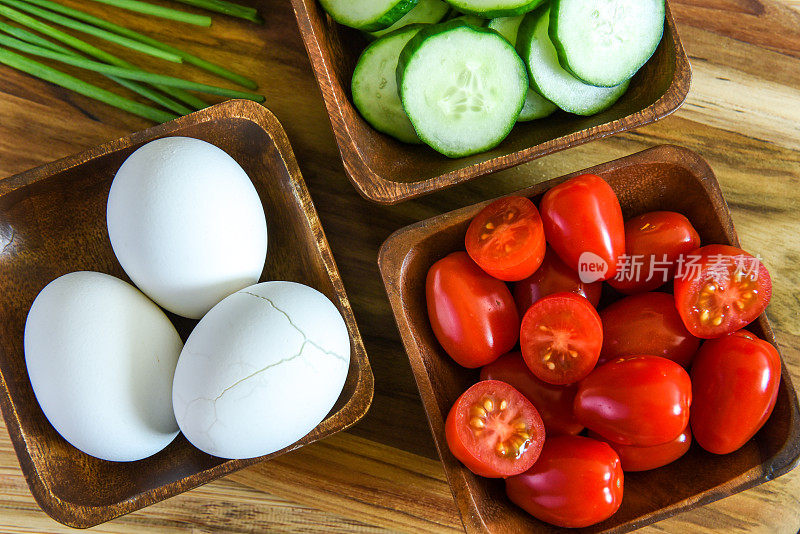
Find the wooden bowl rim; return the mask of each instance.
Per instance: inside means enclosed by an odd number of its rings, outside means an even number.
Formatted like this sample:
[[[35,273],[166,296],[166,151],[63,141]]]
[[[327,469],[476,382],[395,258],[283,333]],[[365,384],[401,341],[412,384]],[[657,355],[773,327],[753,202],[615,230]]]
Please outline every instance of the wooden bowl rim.
[[[158,138],[171,135],[185,127],[202,124],[220,118],[246,120],[261,128],[275,145],[276,152],[286,170],[295,201],[306,216],[310,227],[317,228],[315,244],[332,284],[350,336],[351,344],[351,363],[357,371],[353,393],[341,408],[327,416],[316,429],[322,428],[320,435],[308,443],[294,444],[272,454],[252,459],[228,460],[209,469],[197,471],[178,480],[131,496],[117,503],[100,506],[76,505],[61,498],[53,492],[34,463],[22,431],[22,423],[0,368],[0,406],[19,462],[31,492],[39,506],[56,521],[74,528],[88,528],[184,492],[241,469],[281,455],[327,437],[350,427],[364,417],[370,407],[374,394],[374,377],[353,312],[330,247],[284,129],[272,112],[265,107],[248,100],[230,100],[182,117],[91,148],[84,151],[0,180],[0,197],[67,170],[91,162],[97,158],[136,146]],[[335,418],[340,424],[328,428],[323,427]]]

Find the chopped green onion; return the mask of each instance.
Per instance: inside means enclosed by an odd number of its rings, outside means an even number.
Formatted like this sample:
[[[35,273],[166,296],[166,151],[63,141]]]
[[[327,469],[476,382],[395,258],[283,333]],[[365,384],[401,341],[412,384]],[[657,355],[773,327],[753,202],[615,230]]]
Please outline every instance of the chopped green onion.
[[[136,0],[94,0],[94,1],[120,8],[153,16],[206,27],[210,27],[212,22],[210,17],[202,15],[197,15]]]
[[[156,91],[152,90],[147,87],[135,82],[117,77],[109,76],[109,78],[118,84],[149,99],[154,102],[163,106],[180,115],[184,115],[193,112],[191,109]],[[15,27],[0,21],[0,30],[21,40],[51,50],[65,54],[79,57],[79,55],[71,50],[54,43],[38,35],[23,29]]]
[[[107,63],[136,70],[136,66],[120,58],[91,45],[77,38],[63,32],[49,25],[5,5],[0,5],[0,14],[16,22],[59,41],[73,48]],[[196,109],[206,108],[207,104],[202,100],[191,94],[180,89],[170,89],[171,95]],[[164,87],[155,86],[164,91]]]
[[[177,55],[181,56],[185,62],[193,65],[249,89],[257,89],[257,85],[254,81],[220,66],[161,42],[148,36],[77,9],[62,5],[51,0],[23,0],[27,3],[36,5],[68,16],[100,28],[105,29]]]
[[[16,0],[0,0],[1,3],[29,13],[66,27],[80,31],[137,51],[146,54],[176,63],[181,63],[182,59],[179,55],[173,54],[152,46],[79,22],[41,9],[27,3]]]
[[[213,94],[229,98],[241,98],[253,100],[258,102],[262,102],[266,99],[261,95],[188,81],[172,77],[129,68],[119,67],[67,55],[29,44],[11,37],[0,35],[0,43],[24,52],[52,59],[78,67],[108,75],[150,83]]]
[[[76,92],[147,119],[161,123],[177,118],[172,114],[128,99],[73,77],[67,74],[0,47],[0,62],[8,66],[33,76]]]
[[[211,11],[227,15],[252,21],[258,23],[264,22],[256,9],[224,0],[177,0],[178,2]]]

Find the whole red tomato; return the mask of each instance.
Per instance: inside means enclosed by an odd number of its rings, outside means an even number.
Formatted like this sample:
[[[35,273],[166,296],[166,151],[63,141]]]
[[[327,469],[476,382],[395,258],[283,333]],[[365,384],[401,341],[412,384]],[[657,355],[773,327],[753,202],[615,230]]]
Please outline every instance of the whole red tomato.
[[[470,223],[465,236],[466,249],[471,258],[487,273],[502,280],[511,281],[521,280],[531,275],[541,265],[545,251],[545,238],[541,219],[537,208],[528,198],[517,196],[509,196],[494,201],[481,210]]]
[[[645,354],[661,356],[674,361],[686,368],[700,345],[700,340],[689,333],[676,310],[673,296],[665,293],[651,292],[626,297],[604,308],[600,313],[603,326],[603,345],[598,365],[602,364],[622,356]]]
[[[508,383],[521,393],[536,407],[543,421],[548,436],[564,434],[578,434],[584,427],[575,420],[573,413],[573,402],[577,389],[577,385],[560,386],[549,384],[538,379],[528,368],[519,352],[512,352],[501,357],[481,369],[480,380],[498,380]]]
[[[519,313],[523,316],[529,307],[541,298],[555,293],[568,292],[574,292],[586,298],[595,308],[599,304],[602,290],[602,282],[584,283],[580,278],[577,272],[566,265],[551,248],[547,247],[541,266],[529,277],[514,284],[513,292]]]
[[[536,408],[520,393],[507,383],[494,380],[486,380],[474,384],[457,399],[447,417],[445,427],[446,440],[453,455],[476,475],[493,478],[502,478],[524,472],[536,462],[545,440],[545,429]]]
[[[540,212],[547,241],[570,268],[578,272],[582,254],[589,253],[584,258],[584,263],[595,265],[596,260],[604,261],[606,268],[604,273],[588,266],[588,270],[596,274],[595,280],[605,280],[614,276],[617,269],[618,258],[625,253],[625,233],[621,207],[614,191],[603,179],[595,175],[586,174],[571,179],[550,189],[543,197],[540,204]]]
[[[668,359],[656,356],[642,355],[619,358],[598,367],[579,383],[574,405],[574,412],[579,422],[607,439],[616,443],[643,447],[663,444],[675,439],[686,427],[689,421],[689,408],[692,401],[692,385],[688,374],[680,365]]]
[[[667,211],[655,211],[631,218],[625,222],[625,250],[627,261],[620,264],[614,277],[608,280],[609,284],[620,292],[631,294],[653,290],[671,281],[674,276],[678,259],[700,246],[699,235],[687,218],[679,213]]]
[[[506,479],[506,492],[510,500],[538,519],[560,527],[577,528],[589,526],[605,520],[618,510],[622,501],[624,476],[618,456],[608,444],[581,436],[555,436],[547,439],[537,462],[525,473]]]
[[[619,455],[623,471],[643,471],[655,469],[669,464],[683,456],[689,450],[691,443],[691,432],[688,425],[681,434],[673,440],[664,444],[648,447],[641,447],[617,444],[606,439],[594,432],[589,432],[589,437],[601,441],[607,442]]]
[[[505,283],[490,276],[480,269],[469,257],[466,252],[455,252],[436,262],[429,270],[426,281],[426,294],[428,314],[435,336],[444,349],[456,362],[465,367],[474,368],[488,364],[501,355],[510,351],[518,341],[520,321],[512,295]]]
[[[692,431],[698,444],[708,451],[717,454],[727,454],[740,448],[764,425],[773,410],[779,389],[781,370],[780,358],[775,347],[763,340],[757,338],[748,332],[749,336],[736,334],[705,342],[696,355],[692,366],[693,402],[691,418]]]
[[[695,336],[708,339],[720,337],[745,327],[764,311],[771,297],[772,286],[770,276],[765,266],[759,260],[743,250],[728,245],[708,245],[691,252],[687,257],[691,259],[681,268],[682,272],[675,275],[674,288],[676,307],[687,329]]]

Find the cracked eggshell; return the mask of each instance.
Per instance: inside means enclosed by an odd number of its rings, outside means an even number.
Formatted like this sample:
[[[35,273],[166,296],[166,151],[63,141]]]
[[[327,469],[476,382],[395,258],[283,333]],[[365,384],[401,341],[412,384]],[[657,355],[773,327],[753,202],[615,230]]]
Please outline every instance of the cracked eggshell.
[[[115,255],[134,284],[159,305],[181,316],[198,319],[225,297],[258,281],[264,266],[267,250],[267,227],[263,207],[253,183],[235,160],[221,149],[205,141],[184,137],[167,137],[145,144],[128,157],[116,174],[109,193],[107,208],[108,233]]]
[[[338,310],[328,298],[315,289],[293,282],[274,281],[258,284],[234,293],[215,306],[199,323],[189,337],[179,359],[174,379],[173,404],[177,420],[182,432],[193,445],[211,455],[231,459],[251,458],[266,455],[287,447],[313,430],[332,409],[342,390],[348,373],[350,357],[350,340],[346,325]]]
[[[48,284],[36,297],[27,317],[24,334],[24,354],[29,377],[37,400],[50,423],[72,445],[91,456],[110,461],[132,461],[149,457],[167,446],[177,436],[178,428],[171,405],[173,375],[182,346],[180,337],[162,310],[131,285],[112,276],[95,272],[74,272],[60,277]]]

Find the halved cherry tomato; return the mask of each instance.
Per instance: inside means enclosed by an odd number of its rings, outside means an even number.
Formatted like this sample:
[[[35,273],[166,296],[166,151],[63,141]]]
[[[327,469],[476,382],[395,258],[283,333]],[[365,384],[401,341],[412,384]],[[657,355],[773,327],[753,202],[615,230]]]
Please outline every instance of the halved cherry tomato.
[[[771,297],[771,278],[766,268],[759,260],[743,250],[725,245],[707,245],[690,253],[688,257],[697,261],[688,260],[674,280],[674,289],[676,306],[687,329],[694,335],[701,338],[716,338],[738,330],[750,323],[764,311]]]
[[[667,211],[656,211],[633,217],[625,222],[625,247],[626,261],[619,264],[616,275],[608,280],[609,284],[620,292],[629,294],[650,291],[670,282],[674,277],[678,259],[700,246],[700,237],[688,219],[680,213]]]
[[[560,527],[577,528],[589,526],[607,519],[619,509],[623,496],[624,476],[618,455],[607,443],[580,436],[555,436],[547,440],[537,462],[525,473],[506,479],[506,492],[510,500],[538,519]]]
[[[616,195],[610,186],[601,178],[595,175],[585,174],[571,179],[550,189],[543,197],[540,204],[540,211],[547,240],[569,268],[580,272],[579,266],[582,254],[589,253],[583,258],[591,263],[598,259],[605,263],[606,271],[598,273],[594,280],[605,280],[614,276],[616,272],[618,259],[625,253],[625,233],[621,208]]]
[[[444,349],[456,362],[465,367],[476,368],[489,363],[515,346],[519,333],[519,318],[513,298],[505,283],[490,276],[480,269],[469,257],[466,252],[455,252],[436,262],[428,272],[426,283],[427,308],[432,328],[437,339]]]
[[[574,385],[558,386],[546,383],[540,380],[533,375],[523,360],[520,352],[512,352],[501,357],[481,369],[480,380],[498,380],[508,383],[520,392],[532,403],[539,413],[543,421],[548,436],[564,434],[578,434],[584,427],[575,420],[573,413],[573,402],[578,387]]]
[[[691,418],[692,431],[698,444],[708,451],[717,454],[727,454],[740,448],[762,427],[772,413],[779,389],[781,370],[780,358],[775,347],[747,332],[753,339],[739,333],[705,342],[695,357],[691,373],[694,397]]]
[[[531,305],[543,297],[551,294],[563,292],[574,292],[588,299],[593,306],[597,307],[601,298],[602,288],[602,282],[584,283],[576,271],[570,268],[562,261],[551,247],[547,247],[541,266],[529,277],[519,281],[514,284],[513,292],[519,313],[523,315]]]
[[[576,382],[589,374],[595,366],[599,356],[603,341],[602,323],[596,310],[587,299],[574,293],[557,293],[540,299],[528,309],[522,321],[520,337],[521,352],[527,366],[536,377],[545,382],[557,385],[563,385]]]
[[[626,297],[599,311],[603,326],[603,346],[598,365],[622,356],[645,354],[660,356],[674,361],[687,369],[700,344],[700,340],[689,333],[676,310],[673,296],[665,293],[651,292]]]
[[[655,469],[669,464],[683,456],[689,450],[691,443],[691,432],[688,425],[681,434],[673,440],[664,444],[648,447],[641,447],[617,444],[606,439],[594,432],[589,432],[588,437],[608,443],[619,455],[623,471],[643,471]]]
[[[487,273],[501,280],[510,281],[520,280],[529,276],[541,265],[545,250],[545,237],[541,219],[537,208],[528,198],[517,196],[510,196],[494,201],[480,211],[471,222],[467,230],[465,238],[466,249],[471,258]]]
[[[502,381],[488,380],[479,382],[472,386],[459,397],[448,414],[445,426],[446,439],[452,454],[476,475],[493,478],[503,478],[524,472],[534,464],[539,456],[545,440],[545,430],[540,416],[535,407],[519,392]]]
[[[597,368],[578,384],[578,391],[574,403],[574,411],[577,419],[589,429],[616,443],[646,447],[663,444],[673,440],[685,429],[689,421],[689,408],[692,401],[692,385],[688,374],[679,364],[665,358],[647,355],[618,358]]]

